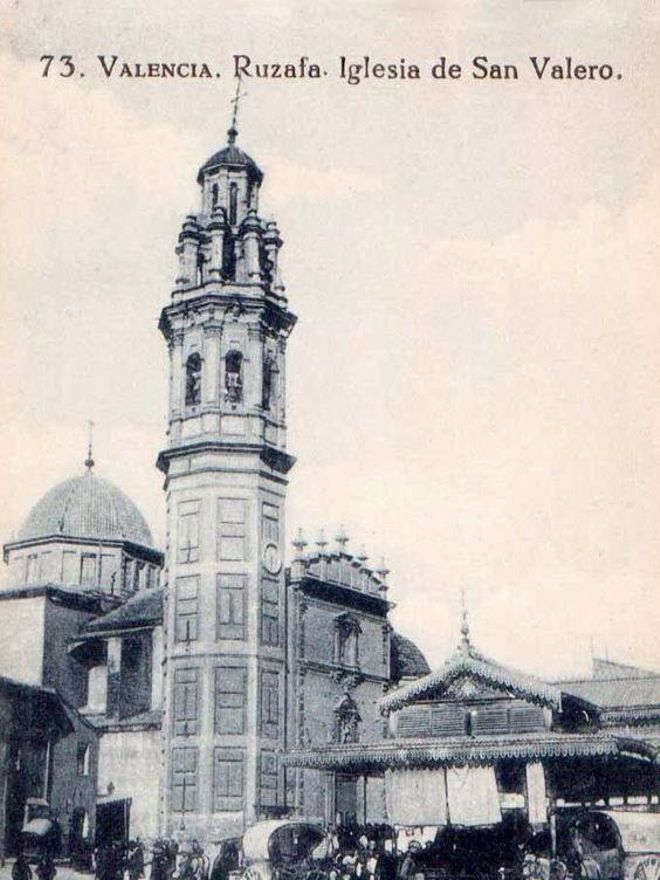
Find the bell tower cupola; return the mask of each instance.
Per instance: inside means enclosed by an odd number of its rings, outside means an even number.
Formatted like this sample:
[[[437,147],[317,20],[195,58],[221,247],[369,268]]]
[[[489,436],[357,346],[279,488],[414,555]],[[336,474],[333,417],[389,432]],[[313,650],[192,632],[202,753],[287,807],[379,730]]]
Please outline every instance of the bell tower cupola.
[[[282,243],[277,226],[259,215],[259,193],[264,175],[252,158],[238,146],[236,126],[232,123],[226,145],[203,164],[197,176],[200,192],[199,212],[184,218],[176,249],[180,265],[171,298],[161,313],[160,328],[168,346],[170,365],[167,442],[157,461],[165,476],[167,503],[167,553],[164,626],[165,685],[164,758],[162,832],[207,841],[237,834],[259,815],[276,815],[285,800],[280,755],[285,743],[285,608],[283,554],[285,499],[288,472],[295,461],[286,450],[286,346],[296,319],[289,309],[277,266]]]
[[[171,356],[169,431],[169,448],[197,441],[203,437],[222,437],[224,442],[262,441],[273,450],[285,451],[285,414],[284,355],[287,339],[296,319],[289,309],[277,264],[282,241],[275,221],[263,219],[258,213],[259,191],[264,175],[252,158],[236,145],[237,131],[233,126],[228,132],[228,144],[211,156],[199,170],[200,211],[184,218],[176,250],[180,262],[171,304],[163,310],[160,327],[168,342]]]

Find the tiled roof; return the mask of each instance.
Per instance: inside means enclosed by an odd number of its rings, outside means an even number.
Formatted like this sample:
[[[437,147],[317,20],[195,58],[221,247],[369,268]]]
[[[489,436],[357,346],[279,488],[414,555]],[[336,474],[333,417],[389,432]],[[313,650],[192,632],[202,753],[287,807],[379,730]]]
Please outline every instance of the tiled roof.
[[[86,624],[82,630],[83,634],[122,630],[135,627],[155,625],[162,622],[163,614],[163,588],[156,588],[140,591],[134,595],[122,605],[106,614]]]
[[[154,729],[159,728],[162,723],[162,712],[159,710],[148,710],[137,714],[119,719],[115,718],[110,718],[105,715],[94,715],[86,716],[86,722],[99,731],[108,732],[135,729]]]
[[[557,685],[562,691],[585,700],[602,709],[626,708],[646,706],[660,706],[660,675],[648,675],[644,678],[632,677],[627,679],[621,678],[609,679],[589,679],[557,682]]]
[[[17,542],[57,536],[99,541],[125,541],[152,548],[153,540],[150,530],[144,518],[136,506],[120,489],[90,472],[63,481],[47,492],[32,509],[17,536]]]
[[[405,704],[415,702],[427,695],[440,689],[460,676],[467,675],[488,684],[512,693],[519,697],[549,706],[560,707],[561,693],[558,688],[539,679],[505,667],[482,655],[469,644],[465,644],[438,669],[421,678],[403,685],[384,696],[379,702],[381,710],[386,713],[400,708]]]
[[[608,659],[598,658],[593,658],[593,672],[592,677],[595,679],[605,679],[610,680],[618,678],[628,679],[633,678],[647,678],[659,674],[649,670],[634,666],[615,662]]]
[[[391,634],[390,667],[392,680],[398,682],[403,679],[415,679],[426,675],[430,672],[430,668],[422,652],[414,643],[394,630]]]
[[[198,182],[200,182],[207,171],[221,166],[242,167],[246,168],[250,178],[260,184],[264,175],[252,158],[242,150],[234,144],[230,144],[213,154],[204,164],[200,169],[198,175]]]
[[[72,727],[68,709],[54,689],[39,685],[29,684],[0,674],[0,692],[19,699],[17,715],[26,728],[45,729],[49,723],[55,723],[63,730]]]

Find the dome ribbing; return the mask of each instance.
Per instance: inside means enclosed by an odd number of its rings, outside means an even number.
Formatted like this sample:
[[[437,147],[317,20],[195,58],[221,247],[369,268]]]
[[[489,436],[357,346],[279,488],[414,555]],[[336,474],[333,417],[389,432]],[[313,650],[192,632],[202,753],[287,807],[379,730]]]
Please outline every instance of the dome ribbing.
[[[152,535],[144,518],[134,503],[119,488],[91,473],[67,479],[49,490],[32,509],[17,536],[17,542],[32,540],[55,536],[101,541],[126,541],[146,547],[153,547]]]

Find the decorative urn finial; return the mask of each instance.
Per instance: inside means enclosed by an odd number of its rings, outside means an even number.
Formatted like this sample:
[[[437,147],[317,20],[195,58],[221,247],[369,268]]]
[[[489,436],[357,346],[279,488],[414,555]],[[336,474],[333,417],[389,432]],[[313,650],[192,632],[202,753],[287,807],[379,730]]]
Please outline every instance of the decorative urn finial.
[[[305,548],[308,542],[305,538],[303,533],[302,528],[298,528],[294,539],[292,543],[297,552],[296,556],[297,560],[303,557]]]
[[[349,540],[349,537],[344,526],[341,524],[335,536],[335,540],[340,550],[341,551],[345,551],[346,546]]]
[[[88,473],[91,474],[95,463],[93,456],[93,434],[94,422],[90,420],[88,423],[88,446],[87,457],[84,463]]]

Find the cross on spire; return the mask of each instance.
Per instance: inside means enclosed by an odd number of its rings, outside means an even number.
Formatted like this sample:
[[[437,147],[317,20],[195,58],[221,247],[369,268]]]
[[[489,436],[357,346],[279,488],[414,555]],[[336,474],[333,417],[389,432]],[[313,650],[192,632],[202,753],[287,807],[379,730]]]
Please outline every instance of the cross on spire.
[[[235,78],[237,79],[235,96],[229,101],[233,106],[232,119],[230,128],[228,131],[228,138],[230,145],[235,142],[238,132],[236,127],[237,123],[240,98],[246,96],[247,92],[241,92],[241,78],[240,74]]]
[[[88,448],[87,457],[84,463],[88,473],[91,473],[95,463],[93,457],[93,434],[94,422],[90,420],[88,422]]]

